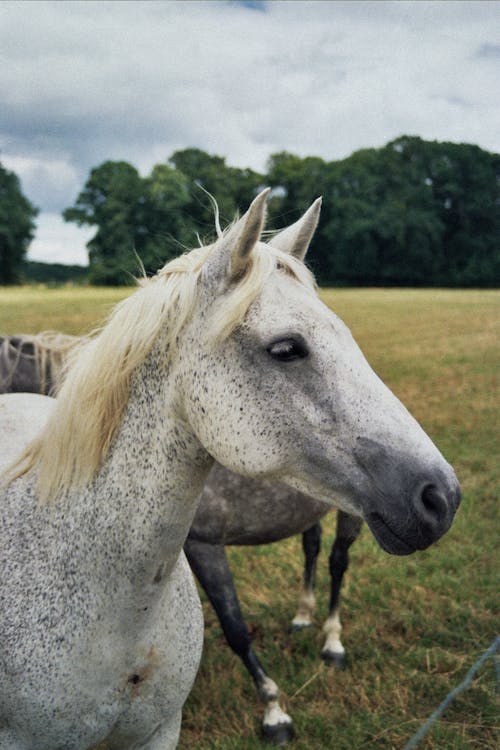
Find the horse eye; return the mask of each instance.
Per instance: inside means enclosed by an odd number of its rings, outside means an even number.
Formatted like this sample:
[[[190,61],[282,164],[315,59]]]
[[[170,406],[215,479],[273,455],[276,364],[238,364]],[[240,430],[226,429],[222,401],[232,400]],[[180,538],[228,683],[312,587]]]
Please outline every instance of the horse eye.
[[[308,351],[305,345],[301,342],[294,339],[283,339],[275,342],[268,347],[267,351],[270,356],[279,361],[287,362],[292,360],[304,358],[308,355]]]

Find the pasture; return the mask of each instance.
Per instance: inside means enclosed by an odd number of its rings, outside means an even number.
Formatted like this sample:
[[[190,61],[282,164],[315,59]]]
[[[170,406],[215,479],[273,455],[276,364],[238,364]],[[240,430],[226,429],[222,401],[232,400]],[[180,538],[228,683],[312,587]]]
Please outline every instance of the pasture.
[[[420,422],[456,470],[462,486],[463,502],[451,531],[432,548],[406,558],[390,557],[378,547],[366,528],[352,549],[341,611],[348,667],[343,673],[320,663],[321,625],[327,611],[328,593],[327,553],[334,534],[334,513],[326,518],[317,580],[318,608],[315,628],[292,634],[288,627],[295,610],[302,570],[302,555],[300,538],[256,548],[232,548],[229,553],[242,608],[253,635],[255,648],[268,671],[287,694],[287,705],[297,729],[294,750],[379,748],[399,750],[490,644],[498,631],[499,576],[498,531],[499,442],[498,378],[500,354],[500,292],[491,291],[323,289],[322,298],[346,321],[372,366]],[[254,688],[241,664],[228,649],[212,609],[204,602],[206,628],[204,656],[193,692],[185,707],[180,750],[255,750],[266,745],[257,737],[260,709]],[[95,327],[118,300],[129,293],[130,289],[50,289],[29,287],[0,289],[0,333],[34,333],[47,328],[80,335]],[[446,750],[493,749],[500,746],[499,705],[495,670],[491,660],[479,671],[470,688],[453,703],[419,748]]]

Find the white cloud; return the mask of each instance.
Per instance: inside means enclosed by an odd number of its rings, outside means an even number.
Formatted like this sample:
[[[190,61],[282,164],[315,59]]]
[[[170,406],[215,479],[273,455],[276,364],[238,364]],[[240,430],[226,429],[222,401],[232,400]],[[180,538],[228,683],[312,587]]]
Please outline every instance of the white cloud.
[[[55,213],[43,213],[38,218],[36,236],[30,246],[28,253],[28,260],[41,261],[56,263],[88,265],[88,258],[86,244],[96,232],[92,229],[83,229],[71,224],[65,223],[60,215]]]
[[[73,203],[91,168],[108,158],[129,160],[144,173],[175,150],[193,145],[225,156],[230,164],[264,169],[269,154],[285,149],[303,155],[319,155],[328,160],[342,158],[361,147],[379,146],[405,132],[431,139],[473,142],[492,151],[500,151],[500,102],[497,96],[500,55],[494,31],[500,19],[500,3],[473,2],[269,2],[259,13],[238,2],[6,2],[0,3],[0,46],[5,63],[0,66],[0,148],[4,164],[19,164],[26,194],[45,211],[58,211]]]
[[[64,205],[76,195],[81,186],[77,169],[66,159],[62,157],[46,158],[34,155],[24,155],[13,153],[3,155],[1,160],[4,167],[15,172],[20,179],[23,190],[37,206],[42,205],[47,209]]]

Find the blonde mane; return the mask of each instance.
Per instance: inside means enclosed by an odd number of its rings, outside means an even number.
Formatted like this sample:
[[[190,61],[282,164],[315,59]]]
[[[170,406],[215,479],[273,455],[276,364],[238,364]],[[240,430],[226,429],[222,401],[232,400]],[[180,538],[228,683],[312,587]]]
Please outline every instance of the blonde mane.
[[[214,245],[197,248],[169,262],[153,277],[139,281],[140,288],[116,306],[107,323],[78,349],[68,369],[47,424],[7,473],[7,481],[12,480],[33,469],[38,469],[38,494],[41,502],[53,501],[66,492],[90,481],[105,459],[128,402],[132,375],[148,356],[160,332],[166,332],[168,351],[165,356],[171,357],[175,349],[176,339],[192,312],[196,301],[198,282],[204,265],[222,237]],[[258,243],[253,251],[245,274],[223,294],[217,303],[209,327],[209,334],[215,346],[237,328],[271,272],[278,267],[309,287],[314,285],[313,277],[301,262],[275,248]]]

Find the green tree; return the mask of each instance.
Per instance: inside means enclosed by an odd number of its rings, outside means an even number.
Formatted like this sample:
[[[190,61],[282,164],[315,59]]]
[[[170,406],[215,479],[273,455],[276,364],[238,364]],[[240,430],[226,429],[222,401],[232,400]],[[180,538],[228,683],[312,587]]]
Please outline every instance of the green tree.
[[[140,263],[147,273],[153,273],[171,257],[178,254],[180,245],[190,234],[182,210],[188,202],[186,179],[168,165],[157,165],[149,177],[142,178],[134,167],[125,162],[113,162],[109,161],[93,169],[74,206],[66,209],[63,215],[65,220],[96,227],[97,231],[88,244],[89,254],[89,281],[95,284],[130,284],[140,271]]]
[[[136,169],[126,162],[108,161],[92,170],[88,179],[74,206],[66,209],[63,213],[64,219],[82,225],[97,226],[97,232],[87,245],[89,252],[89,282],[96,284],[130,284],[138,269],[134,251],[139,252],[142,235],[142,224],[137,222],[137,208],[141,205],[144,189],[142,180]]]
[[[130,284],[138,271],[137,255],[148,273],[154,272],[172,257],[197,244],[197,235],[214,234],[214,216],[210,200],[197,184],[217,197],[222,218],[233,218],[238,206],[244,207],[254,196],[261,177],[252,171],[227,167],[222,157],[210,156],[197,148],[175,153],[170,162],[156,165],[149,176],[143,178],[132,165],[125,162],[106,162],[92,170],[88,179],[74,206],[66,209],[63,214],[65,220],[96,227],[97,231],[89,243],[89,281],[96,284]]]
[[[360,150],[344,160],[327,163],[313,157],[302,158],[285,152],[271,156],[269,164],[269,180],[277,189],[272,204],[278,224],[294,220],[296,208],[302,210],[319,194],[323,194],[323,207],[320,225],[307,258],[320,282],[325,284],[428,285],[498,285],[500,278],[500,157],[472,145],[431,142],[413,136],[402,136],[383,148]]]
[[[273,209],[277,226],[281,227],[289,224],[299,217],[315,198],[319,197],[324,190],[327,171],[327,163],[318,157],[308,157],[302,158],[288,152],[281,152],[271,156],[268,162],[268,180],[270,185],[282,189],[275,193]]]
[[[324,224],[329,208],[326,186],[329,165],[319,157],[300,157],[285,151],[273,155],[269,158],[268,165],[267,183],[274,188],[269,202],[270,226],[275,230],[294,223],[317,197],[323,195],[323,202],[321,224],[312,241],[307,258],[307,262],[320,282],[325,283],[329,277],[329,249],[325,242],[321,228]]]
[[[474,285],[495,286],[500,282],[500,155],[490,153],[474,145],[447,143],[422,143],[426,144],[429,177],[428,181],[432,191],[436,208],[444,228],[441,266],[438,275],[438,282],[466,286]]]
[[[257,194],[259,188],[265,184],[265,178],[260,174],[250,169],[233,168],[227,165],[223,157],[212,155],[194,147],[174,152],[168,161],[188,180],[190,200],[186,207],[192,228],[202,236],[214,234],[214,210],[210,200],[203,190],[211,194],[217,201],[222,224],[231,222],[238,211],[243,211]]]
[[[18,177],[12,172],[6,170],[0,163],[0,284],[12,284],[19,281],[23,268],[23,264],[29,244],[33,238],[35,226],[34,219],[39,212],[22,193]]]
[[[188,180],[182,173],[168,164],[159,164],[154,167],[150,175],[144,180],[145,195],[139,211],[140,215],[145,247],[143,259],[145,265],[151,269],[164,264],[168,259],[177,255],[186,248],[194,245],[196,236],[189,210],[191,200],[189,192]]]
[[[420,163],[405,156],[396,143],[382,149],[369,149],[358,151],[349,158],[331,165],[327,190],[330,204],[329,217],[322,231],[334,249],[330,259],[329,274],[344,283],[367,284],[418,284],[431,283],[438,261],[442,241],[443,227],[435,208],[431,192],[426,181],[426,172]]]
[[[148,273],[152,272],[183,248],[195,246],[197,233],[205,239],[214,235],[214,208],[204,189],[217,199],[222,225],[247,206],[261,187],[269,183],[274,189],[269,202],[271,226],[278,229],[295,221],[319,194],[324,196],[321,220],[307,259],[321,284],[496,286],[500,280],[500,157],[472,145],[431,142],[412,136],[402,136],[383,147],[359,150],[344,160],[327,162],[318,157],[301,157],[284,151],[270,157],[267,175],[228,166],[223,158],[192,148],[175,152],[167,163],[156,165],[148,177],[141,177],[135,168],[125,162],[107,162],[93,170],[75,205],[64,212],[65,219],[98,227],[89,245],[90,280],[96,283],[128,283],[137,272],[136,251]]]

